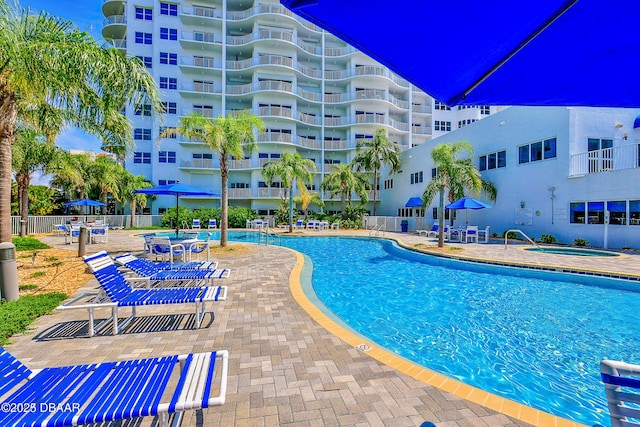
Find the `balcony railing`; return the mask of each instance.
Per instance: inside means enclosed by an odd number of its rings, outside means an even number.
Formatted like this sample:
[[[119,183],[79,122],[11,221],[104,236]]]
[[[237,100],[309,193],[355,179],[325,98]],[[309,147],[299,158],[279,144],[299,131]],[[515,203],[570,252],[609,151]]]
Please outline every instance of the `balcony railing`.
[[[241,160],[233,160],[229,161],[229,168],[232,169],[244,169],[251,168],[251,160],[249,159],[243,159]]]
[[[252,191],[250,188],[232,188],[228,189],[228,197],[231,198],[250,198],[253,196]]]
[[[113,15],[104,19],[103,24],[103,26],[106,26],[114,24],[126,24],[127,20],[126,19],[126,15]]]
[[[611,171],[638,168],[640,167],[640,144],[629,144],[625,145],[597,150],[571,155],[569,176],[576,176]]]
[[[280,198],[284,196],[284,192],[285,190],[281,188],[259,188],[258,191],[258,197],[276,197]]]

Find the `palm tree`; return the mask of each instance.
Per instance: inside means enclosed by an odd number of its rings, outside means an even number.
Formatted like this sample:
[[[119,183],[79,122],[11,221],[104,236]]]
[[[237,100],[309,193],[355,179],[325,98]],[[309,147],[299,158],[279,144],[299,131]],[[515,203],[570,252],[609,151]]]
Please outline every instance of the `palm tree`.
[[[19,211],[21,219],[20,236],[26,236],[27,230],[27,218],[29,211],[29,186],[34,173],[39,172],[46,174],[52,172],[54,168],[63,168],[64,164],[63,157],[61,153],[62,150],[53,144],[47,142],[43,136],[38,134],[32,129],[19,127],[17,131],[17,137],[12,149],[12,168],[14,172],[18,190]]]
[[[444,230],[444,202],[445,192],[448,188],[448,200],[452,202],[464,196],[466,188],[477,194],[484,189],[491,200],[495,200],[498,191],[492,183],[482,180],[479,172],[472,161],[473,151],[472,145],[466,141],[460,141],[452,144],[439,144],[432,150],[431,154],[436,170],[436,175],[426,186],[422,196],[423,207],[432,203],[434,196],[439,193],[439,206],[438,210],[439,230]],[[444,233],[440,231],[438,243],[439,248],[444,246]],[[469,157],[463,158],[458,158],[465,151]]]
[[[73,154],[64,151],[63,155],[65,159],[63,162],[69,166],[67,167],[53,171],[53,178],[51,182],[51,186],[61,189],[68,199],[84,199],[90,191],[90,180],[89,171],[91,167],[92,161],[87,153]]]
[[[271,183],[275,176],[279,176],[284,186],[287,190],[289,194],[289,232],[293,232],[293,188],[295,182],[299,190],[302,201],[302,210],[306,209],[310,201],[310,197],[305,183],[311,183],[312,178],[312,174],[316,169],[315,164],[312,160],[303,158],[299,153],[288,153],[286,152],[281,155],[280,161],[270,162],[263,167],[262,175],[267,183]]]
[[[132,139],[131,124],[120,112],[121,108],[128,103],[134,105],[149,104],[156,113],[163,110],[157,87],[152,77],[137,58],[127,58],[114,49],[104,49],[86,33],[75,28],[73,23],[44,13],[36,16],[16,7],[10,7],[3,1],[0,16],[0,142],[0,242],[7,242],[11,240],[10,207],[12,147],[16,139],[16,127],[19,119],[47,136],[50,141],[67,125],[76,126],[101,138],[106,144],[114,146],[129,146]]]
[[[355,170],[353,162],[346,164],[337,164],[333,165],[333,170],[326,176],[321,184],[321,189],[327,191],[332,194],[340,194],[342,207],[341,214],[344,216],[346,212],[346,201],[351,205],[351,193],[354,192],[360,197],[361,203],[366,204],[368,200],[367,191],[369,184],[366,176],[362,173]]]
[[[264,125],[262,120],[255,115],[244,112],[227,116],[219,116],[214,119],[203,116],[197,113],[192,113],[185,117],[181,118],[180,125],[176,130],[170,129],[164,132],[161,136],[167,136],[175,133],[179,133],[192,140],[202,141],[219,154],[221,181],[221,225],[220,246],[227,247],[228,213],[228,191],[229,163],[230,157],[243,158],[245,151],[251,152],[256,150],[256,137],[253,130],[263,131]]]
[[[401,163],[400,150],[396,143],[390,141],[387,136],[385,128],[376,129],[373,139],[362,139],[357,142],[357,152],[354,160],[359,170],[374,171],[373,190],[373,215],[376,216],[376,202],[378,199],[376,196],[378,185],[378,178],[381,168],[385,165],[389,165],[390,169],[389,174],[392,174],[400,170]]]
[[[137,206],[146,207],[147,199],[147,195],[133,192],[136,190],[153,187],[153,184],[147,180],[145,176],[141,175],[134,175],[128,171],[125,170],[120,181],[120,188],[119,192],[121,196],[122,201],[130,203],[130,226],[133,228],[137,226],[135,221]]]
[[[110,193],[116,201],[121,202],[119,191],[121,187],[121,182],[125,169],[109,157],[103,155],[97,157],[90,166],[89,173],[91,186],[96,189],[100,195],[100,199],[105,205],[108,204],[108,197]],[[101,213],[105,215],[107,206],[101,206]]]

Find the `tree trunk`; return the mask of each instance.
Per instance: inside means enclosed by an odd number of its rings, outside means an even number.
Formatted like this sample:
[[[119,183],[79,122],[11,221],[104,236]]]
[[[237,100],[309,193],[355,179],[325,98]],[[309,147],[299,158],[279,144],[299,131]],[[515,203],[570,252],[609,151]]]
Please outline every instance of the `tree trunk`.
[[[439,220],[438,247],[444,247],[444,223],[445,219],[444,212],[444,193],[445,187],[441,187],[439,194]]]
[[[227,247],[228,214],[228,173],[229,175],[228,159],[226,153],[220,156],[221,189],[221,217],[220,240],[220,247]]]
[[[131,212],[130,217],[130,223],[132,228],[134,228],[136,227],[136,223],[135,219],[136,215],[136,206],[137,204],[135,200],[132,200],[130,204],[130,208]]]
[[[17,117],[17,107],[14,95],[6,93],[0,85],[0,242],[11,242],[11,193],[12,171],[12,146],[15,141],[15,128]]]
[[[16,173],[16,181],[18,185],[19,210],[20,218],[20,236],[24,238],[27,234],[27,226],[29,205],[28,194],[29,185],[30,179],[29,175],[24,173]]]
[[[377,168],[374,172],[373,192],[373,216],[376,216],[376,200],[377,180],[378,172]]]
[[[293,223],[292,225],[293,217],[293,193],[292,188],[293,190],[293,183],[292,186],[288,189],[289,193],[289,233],[293,233]]]

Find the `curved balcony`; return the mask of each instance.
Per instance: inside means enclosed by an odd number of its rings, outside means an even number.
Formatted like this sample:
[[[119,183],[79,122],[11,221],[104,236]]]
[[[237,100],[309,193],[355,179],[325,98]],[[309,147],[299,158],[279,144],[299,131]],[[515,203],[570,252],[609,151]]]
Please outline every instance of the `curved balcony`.
[[[347,70],[326,70],[323,77],[327,80],[342,80],[354,77],[363,76],[375,76],[387,78],[400,87],[405,88],[410,88],[410,83],[396,75],[388,69],[383,66],[377,65],[367,65],[365,66],[360,66]]]
[[[204,81],[196,81],[189,83],[181,83],[179,91],[181,95],[186,97],[191,96],[196,96],[199,98],[207,98],[206,94],[207,95],[211,95],[218,96],[222,94],[221,84],[217,83]]]
[[[297,139],[297,145],[307,148],[316,149],[322,149],[322,145],[321,141],[301,136],[300,135]]]
[[[221,36],[211,32],[197,31],[181,31],[180,43],[184,49],[193,49],[218,52],[221,48],[222,41]]]
[[[222,11],[214,7],[192,6],[193,7],[183,6],[180,11],[179,15],[182,22],[187,25],[210,25],[215,21],[221,21],[223,17],[222,15]]]
[[[127,25],[126,15],[121,15],[112,15],[105,18],[103,22],[102,34],[105,39],[121,39],[125,37]]]
[[[104,46],[108,48],[115,48],[122,52],[126,52],[127,47],[127,43],[126,39],[107,39],[105,42]]]
[[[124,14],[126,9],[126,1],[122,0],[103,0],[102,9],[102,14],[107,17],[118,14]]]
[[[258,142],[275,142],[291,144],[292,142],[292,135],[288,133],[272,132],[261,132],[258,136]]]
[[[222,66],[222,62],[219,57],[194,56],[190,57],[182,56],[179,65],[183,72],[191,72],[199,74],[208,73],[212,72],[209,70],[221,70]]]

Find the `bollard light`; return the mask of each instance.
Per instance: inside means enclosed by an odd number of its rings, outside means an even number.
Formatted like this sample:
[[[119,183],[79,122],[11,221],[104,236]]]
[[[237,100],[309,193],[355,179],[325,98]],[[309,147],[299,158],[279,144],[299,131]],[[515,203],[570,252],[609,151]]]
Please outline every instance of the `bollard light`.
[[[15,256],[15,245],[10,242],[2,242],[0,245],[0,297],[10,301],[19,300],[19,292],[17,270],[17,266]]]

